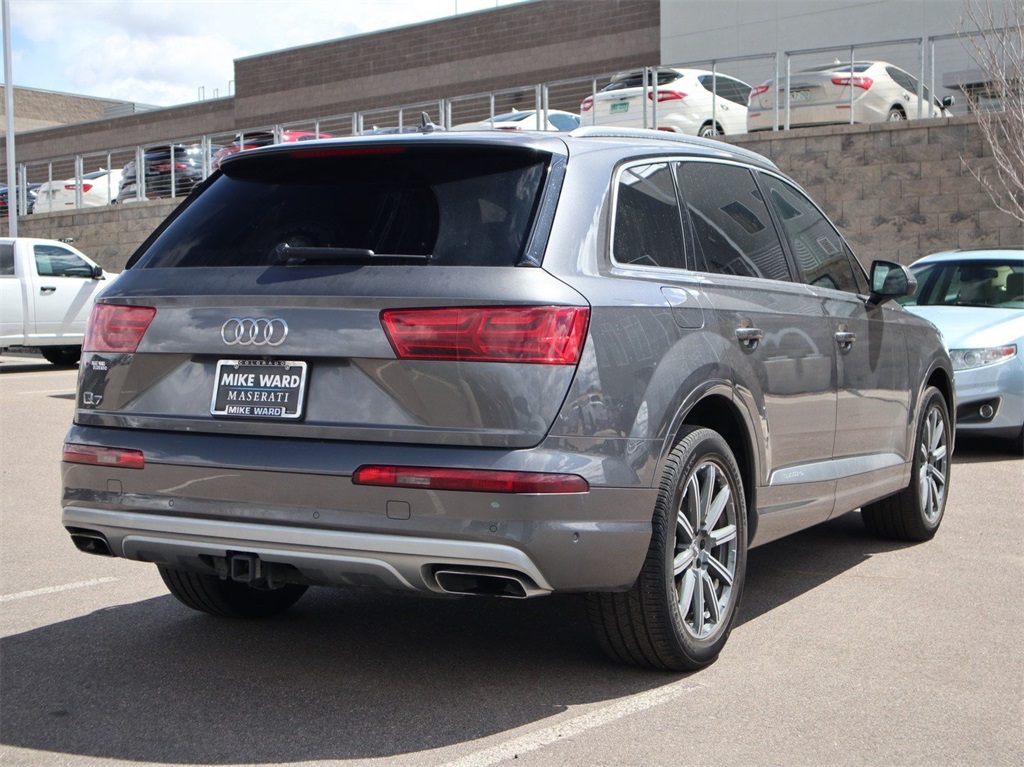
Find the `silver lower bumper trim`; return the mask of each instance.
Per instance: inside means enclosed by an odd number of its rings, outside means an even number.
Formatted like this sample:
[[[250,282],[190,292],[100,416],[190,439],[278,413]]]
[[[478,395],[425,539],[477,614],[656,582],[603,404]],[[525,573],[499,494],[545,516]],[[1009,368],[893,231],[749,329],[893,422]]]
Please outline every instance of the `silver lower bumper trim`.
[[[308,582],[325,585],[356,585],[444,593],[433,576],[439,568],[466,567],[513,573],[527,580],[529,596],[548,594],[554,590],[528,555],[513,546],[484,542],[337,531],[156,515],[66,506],[62,518],[64,526],[102,533],[115,556],[201,571],[210,569],[202,557],[224,557],[228,551],[256,554],[263,560],[294,566]]]

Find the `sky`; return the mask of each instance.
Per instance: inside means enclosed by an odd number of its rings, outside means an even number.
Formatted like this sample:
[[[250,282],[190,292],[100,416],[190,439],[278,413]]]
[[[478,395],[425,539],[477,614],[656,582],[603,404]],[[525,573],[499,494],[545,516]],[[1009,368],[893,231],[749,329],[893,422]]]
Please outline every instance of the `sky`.
[[[521,0],[237,0],[9,0],[13,83],[20,86],[163,106],[192,102],[204,98],[232,94],[233,60],[252,55],[512,4]]]

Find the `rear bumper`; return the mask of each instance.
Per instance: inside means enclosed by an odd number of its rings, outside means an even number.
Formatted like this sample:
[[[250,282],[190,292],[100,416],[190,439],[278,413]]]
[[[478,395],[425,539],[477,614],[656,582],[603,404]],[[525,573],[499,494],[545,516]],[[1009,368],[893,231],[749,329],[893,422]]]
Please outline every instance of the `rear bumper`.
[[[303,583],[339,586],[355,585],[423,592],[442,592],[435,576],[438,570],[480,570],[521,580],[528,597],[551,592],[624,590],[632,586],[648,551],[656,488],[591,486],[588,492],[563,494],[504,494],[353,485],[350,474],[357,463],[389,463],[556,472],[580,461],[579,474],[588,475],[586,455],[540,450],[433,449],[315,441],[299,450],[295,441],[215,438],[211,435],[173,435],[73,427],[71,440],[96,443],[101,435],[121,447],[141,447],[147,456],[143,470],[64,463],[63,525],[82,537],[102,536],[113,555],[201,572],[215,572],[214,559],[244,554],[293,568]],[[161,454],[157,446],[175,447],[174,455]]]

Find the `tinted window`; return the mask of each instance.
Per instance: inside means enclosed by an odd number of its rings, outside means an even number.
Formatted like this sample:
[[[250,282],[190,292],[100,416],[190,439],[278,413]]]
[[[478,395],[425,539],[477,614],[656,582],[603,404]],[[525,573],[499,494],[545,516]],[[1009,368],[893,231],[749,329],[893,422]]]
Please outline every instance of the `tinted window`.
[[[0,246],[0,275],[15,275],[14,260],[14,253],[13,244],[9,243],[2,243]]]
[[[430,256],[430,265],[515,265],[525,247],[548,156],[529,150],[504,150],[491,147],[477,151],[450,147],[410,148],[402,146],[366,146],[309,149],[245,158],[227,164],[217,179],[158,236],[139,262],[139,267],[259,266],[276,264],[278,246],[371,250],[376,254]]]
[[[548,119],[559,131],[572,131],[579,127],[579,118],[573,116],[561,114],[549,114]]]
[[[897,68],[891,66],[886,68],[887,72],[898,85],[910,93],[917,93],[917,80],[907,73]]]
[[[856,293],[863,292],[867,282],[858,281],[849,251],[840,235],[817,208],[797,189],[772,176],[762,175],[764,185],[781,222],[795,259],[805,282],[814,285]]]
[[[41,276],[92,278],[92,267],[80,257],[72,252],[56,246],[38,244],[33,246],[37,272]]]
[[[603,88],[601,92],[605,92],[628,88],[638,88],[643,86],[644,82],[643,72],[635,72],[621,78],[613,80],[610,84]],[[657,84],[660,86],[673,82],[681,78],[681,74],[673,70],[662,70],[657,73]],[[650,87],[653,83],[653,78],[648,77],[648,86]]]
[[[620,174],[617,193],[613,245],[613,257],[618,263],[681,268],[686,267],[680,214],[671,171],[668,164],[656,164],[627,167]]]
[[[720,97],[738,104],[746,105],[749,99],[750,87],[739,81],[719,74],[714,77],[710,75],[703,75],[697,78],[706,90],[716,93]]]
[[[780,240],[752,176],[746,168],[714,163],[685,162],[679,165],[679,178],[693,230],[708,270],[718,273],[784,280],[792,279]]]

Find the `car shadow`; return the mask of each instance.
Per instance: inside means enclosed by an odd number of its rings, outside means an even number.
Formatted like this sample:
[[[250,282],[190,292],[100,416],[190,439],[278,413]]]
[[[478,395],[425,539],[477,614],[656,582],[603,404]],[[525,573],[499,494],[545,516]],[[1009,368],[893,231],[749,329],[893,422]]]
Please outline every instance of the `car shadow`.
[[[1010,439],[997,439],[982,437],[965,437],[958,434],[956,438],[955,448],[952,458],[954,464],[984,463],[999,460],[1012,460],[1024,457]]]
[[[18,359],[15,361],[4,360],[0,365],[0,375],[22,373],[41,372],[70,369],[77,367],[77,363],[74,365],[55,365],[46,361],[37,362]]]
[[[463,743],[547,719],[574,705],[616,699],[662,686],[683,677],[610,663],[591,640],[582,601],[570,595],[523,601],[417,597],[369,592],[313,589],[286,616],[260,621],[228,621],[188,611],[168,595],[113,607],[0,640],[0,705],[4,713],[0,744],[46,752],[169,764],[255,764],[388,757]],[[752,551],[741,621],[749,623],[893,546],[866,538],[855,513]]]

